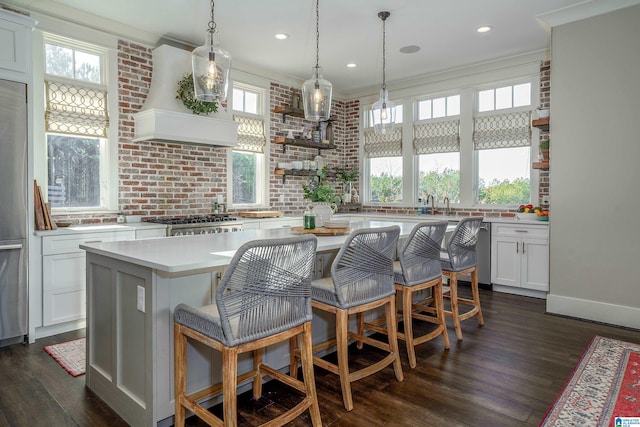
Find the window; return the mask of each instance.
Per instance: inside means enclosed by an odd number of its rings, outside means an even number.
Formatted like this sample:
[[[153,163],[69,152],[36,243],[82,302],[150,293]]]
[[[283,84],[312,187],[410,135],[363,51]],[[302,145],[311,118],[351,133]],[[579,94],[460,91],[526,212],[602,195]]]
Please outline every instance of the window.
[[[531,83],[525,83],[521,84],[493,89],[478,91],[478,112],[492,111],[527,106],[531,106]]]
[[[261,114],[264,109],[262,105],[265,97],[262,89],[245,85],[234,83],[233,92],[233,100],[234,120],[239,123],[238,132],[238,147],[233,149],[231,153],[231,204],[236,205],[264,205],[266,197],[266,191],[264,187],[266,168],[266,158],[265,149],[266,145],[265,124],[264,118]]]
[[[418,196],[424,200],[431,194],[438,201],[442,202],[446,196],[451,203],[460,203],[460,149],[459,120],[450,120],[451,117],[460,115],[460,94],[417,101],[417,116],[419,121],[414,123],[414,153],[418,158]]]
[[[417,110],[418,111],[417,120],[433,119],[447,117],[456,116],[460,114],[460,95],[455,95],[444,97],[418,101]]]
[[[44,52],[45,60],[45,122],[48,182],[48,198],[53,209],[108,209],[109,168],[108,161],[108,137],[107,133],[109,122],[106,77],[106,50],[96,46],[91,46],[71,40],[52,38],[45,38]]]
[[[510,205],[528,203],[531,199],[530,173],[531,169],[530,147],[531,143],[531,117],[529,111],[513,111],[506,113],[479,116],[475,118],[473,138],[477,157],[478,172],[477,179],[477,203],[484,204]]]

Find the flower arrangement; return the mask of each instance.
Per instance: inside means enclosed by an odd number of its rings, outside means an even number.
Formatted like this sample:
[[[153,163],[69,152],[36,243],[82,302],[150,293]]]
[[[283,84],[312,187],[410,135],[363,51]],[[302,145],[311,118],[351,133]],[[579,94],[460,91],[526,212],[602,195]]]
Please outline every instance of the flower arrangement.
[[[203,114],[207,114],[218,111],[218,102],[207,102],[199,100],[195,98],[194,89],[193,74],[185,74],[183,78],[178,83],[177,94],[176,99],[182,100],[182,103],[194,113],[198,115]]]

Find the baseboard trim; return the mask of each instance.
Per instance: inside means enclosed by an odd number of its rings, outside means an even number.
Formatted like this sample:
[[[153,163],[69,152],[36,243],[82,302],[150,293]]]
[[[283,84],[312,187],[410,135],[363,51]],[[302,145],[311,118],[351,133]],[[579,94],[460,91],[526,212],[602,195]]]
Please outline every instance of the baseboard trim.
[[[640,308],[618,305],[596,301],[575,298],[549,294],[546,303],[547,312],[562,315],[584,319],[636,329],[640,329]]]

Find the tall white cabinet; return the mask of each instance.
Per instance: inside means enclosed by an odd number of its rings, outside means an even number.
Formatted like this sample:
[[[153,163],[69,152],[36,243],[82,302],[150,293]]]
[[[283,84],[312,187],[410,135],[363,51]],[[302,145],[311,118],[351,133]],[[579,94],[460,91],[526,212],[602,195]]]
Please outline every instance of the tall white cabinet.
[[[506,224],[494,223],[492,227],[491,248],[491,281],[495,291],[511,293],[534,297],[545,298],[549,288],[549,248],[548,225],[526,224]]]

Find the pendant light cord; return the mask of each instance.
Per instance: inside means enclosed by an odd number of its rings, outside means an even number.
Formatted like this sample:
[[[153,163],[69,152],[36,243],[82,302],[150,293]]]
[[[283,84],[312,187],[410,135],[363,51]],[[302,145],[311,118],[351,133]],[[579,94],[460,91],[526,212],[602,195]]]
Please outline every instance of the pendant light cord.
[[[217,26],[214,19],[214,0],[211,0],[210,4],[211,10],[211,19],[208,24],[209,31],[215,31]]]
[[[319,0],[316,0],[316,69],[319,68]]]
[[[382,51],[383,55],[382,59],[383,63],[382,78],[382,89],[385,90],[386,88],[386,31],[386,18],[391,14],[388,12],[380,12],[378,15],[383,23],[383,47]]]

